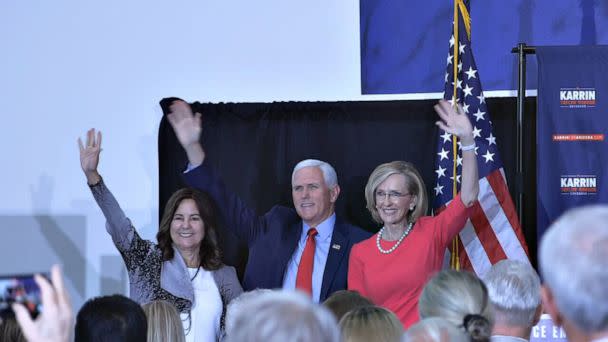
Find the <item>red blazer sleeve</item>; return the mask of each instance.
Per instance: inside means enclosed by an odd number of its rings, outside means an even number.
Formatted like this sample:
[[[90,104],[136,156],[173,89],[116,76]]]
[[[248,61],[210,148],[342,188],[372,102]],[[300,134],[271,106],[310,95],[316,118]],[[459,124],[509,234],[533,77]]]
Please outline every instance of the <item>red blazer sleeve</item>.
[[[432,218],[436,233],[439,238],[437,241],[443,246],[447,246],[452,240],[464,227],[467,220],[473,211],[473,208],[475,204],[468,208],[464,204],[461,199],[460,194],[458,194],[447,206],[447,207],[436,216]]]

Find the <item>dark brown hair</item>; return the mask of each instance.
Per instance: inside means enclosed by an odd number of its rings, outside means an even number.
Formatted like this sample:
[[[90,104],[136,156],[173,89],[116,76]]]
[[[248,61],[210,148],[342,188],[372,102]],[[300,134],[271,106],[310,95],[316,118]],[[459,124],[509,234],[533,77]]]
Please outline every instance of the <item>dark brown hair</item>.
[[[322,305],[329,309],[334,315],[338,321],[348,312],[354,309],[364,306],[372,306],[373,304],[369,299],[360,295],[359,292],[350,290],[339,290],[330,295],[323,303]]]
[[[221,255],[218,243],[217,232],[217,222],[214,203],[208,194],[192,188],[182,188],[174,193],[169,199],[165,207],[161,222],[157,236],[158,245],[162,252],[164,261],[172,259],[174,254],[170,232],[171,223],[176,210],[183,200],[187,199],[191,199],[195,202],[204,225],[204,237],[201,243],[199,254],[200,265],[206,270],[217,270],[222,266]]]
[[[16,320],[14,313],[7,310],[0,315],[0,341],[23,342],[27,341],[24,336],[20,326]]]

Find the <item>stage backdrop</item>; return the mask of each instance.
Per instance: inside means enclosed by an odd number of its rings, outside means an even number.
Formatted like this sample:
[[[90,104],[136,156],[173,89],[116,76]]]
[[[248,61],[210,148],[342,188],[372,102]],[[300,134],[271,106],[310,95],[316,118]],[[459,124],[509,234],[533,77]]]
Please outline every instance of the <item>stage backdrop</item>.
[[[608,128],[608,82],[608,46],[570,46],[568,47],[537,47],[536,52],[539,66],[538,83],[537,161],[538,203],[538,233],[540,237],[552,221],[569,208],[592,203],[608,203],[608,147],[606,141],[606,135]]]
[[[193,108],[203,114],[203,126],[202,143],[207,153],[207,161],[219,171],[228,187],[240,196],[245,202],[262,214],[276,204],[292,206],[290,185],[293,166],[301,159],[316,158],[330,162],[336,169],[342,191],[337,204],[337,212],[351,222],[375,233],[379,227],[372,222],[364,204],[364,187],[371,172],[378,164],[394,160],[409,160],[420,169],[430,195],[435,183],[434,160],[436,155],[437,129],[434,123],[438,118],[433,109],[434,100],[417,101],[312,102],[219,104],[193,103]],[[181,174],[186,165],[186,157],[167,121],[163,118],[159,131],[159,208],[163,208],[171,193],[182,186]],[[494,128],[511,192],[515,165],[514,157],[515,137],[515,98],[491,98],[486,101],[492,116]],[[246,256],[244,248],[235,245],[236,238],[224,231],[222,244],[228,264],[236,265],[241,270]],[[523,229],[533,256],[535,243],[534,219],[529,226],[524,220]],[[528,104],[527,111],[533,121],[534,101],[533,97]],[[526,163],[534,168],[534,160],[530,158]],[[527,188],[533,188],[534,184],[526,183]],[[534,145],[532,140],[527,145]],[[533,132],[525,136],[533,136]]]
[[[444,63],[447,51],[445,40],[450,34],[453,15],[453,0],[397,1],[371,0],[360,0],[361,89],[363,94],[387,94],[441,92],[443,88]],[[477,64],[483,75],[484,91],[517,89],[517,58],[509,51],[521,41],[531,45],[579,45],[608,44],[608,2],[593,0],[561,1],[549,0],[525,0],[491,1],[470,1],[473,30],[472,36]],[[528,70],[528,89],[536,89],[536,60],[529,57]]]

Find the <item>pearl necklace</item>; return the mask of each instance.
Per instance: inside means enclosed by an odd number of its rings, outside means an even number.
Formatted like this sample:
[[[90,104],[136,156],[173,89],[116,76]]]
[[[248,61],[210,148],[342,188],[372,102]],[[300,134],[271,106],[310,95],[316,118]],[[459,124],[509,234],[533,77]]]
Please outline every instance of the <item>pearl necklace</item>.
[[[380,242],[382,234],[385,228],[386,227],[382,227],[382,228],[377,235],[376,242],[377,247],[380,252],[384,254],[389,254],[391,253],[399,246],[406,236],[408,236],[413,227],[414,222],[410,222],[404,232],[395,244],[394,246],[387,250],[384,250],[381,246]]]

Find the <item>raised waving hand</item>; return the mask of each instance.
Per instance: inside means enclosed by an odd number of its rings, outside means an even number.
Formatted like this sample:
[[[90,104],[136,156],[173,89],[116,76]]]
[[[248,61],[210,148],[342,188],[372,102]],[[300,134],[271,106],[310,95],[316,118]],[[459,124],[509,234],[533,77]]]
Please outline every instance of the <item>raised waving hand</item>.
[[[454,107],[444,100],[440,100],[438,104],[433,107],[441,119],[435,123],[443,130],[447,132],[458,136],[463,144],[468,145],[474,142],[472,134],[473,128],[471,123],[468,117],[461,107],[459,106]]]
[[[200,138],[202,131],[202,122],[200,113],[193,113],[189,104],[181,100],[176,100],[169,107],[170,111],[167,115],[167,119],[172,126],[178,140],[184,149],[192,166],[198,166],[204,161],[205,155],[204,151],[200,143]]]
[[[81,167],[87,179],[88,184],[92,185],[97,183],[101,178],[97,170],[101,149],[102,135],[100,131],[95,132],[94,128],[87,131],[86,140],[86,145],[82,143],[82,138],[78,138],[78,142],[80,153],[80,159]]]
[[[461,199],[465,206],[470,207],[477,199],[479,191],[478,167],[477,162],[475,141],[472,133],[473,131],[472,125],[467,115],[460,106],[454,107],[444,100],[440,100],[438,104],[434,106],[435,110],[442,120],[435,123],[443,130],[449,133],[457,135],[460,140],[460,145],[462,156],[462,177],[460,193]]]

